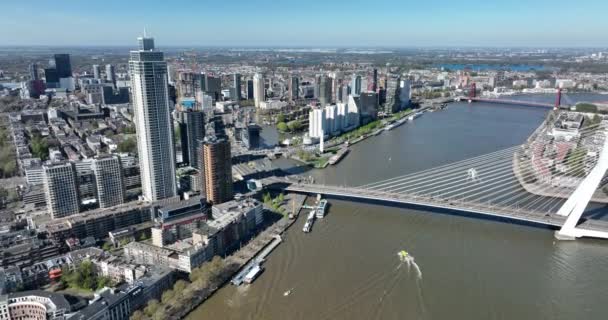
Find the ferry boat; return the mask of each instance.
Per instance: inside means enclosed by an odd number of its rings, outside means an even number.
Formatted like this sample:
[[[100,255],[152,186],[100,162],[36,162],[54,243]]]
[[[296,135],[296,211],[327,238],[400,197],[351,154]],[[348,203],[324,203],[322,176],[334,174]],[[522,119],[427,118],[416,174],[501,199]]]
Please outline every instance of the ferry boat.
[[[244,281],[246,284],[250,284],[262,273],[264,269],[259,265],[257,265],[253,267],[247,274],[244,279]]]
[[[411,115],[408,117],[409,121],[413,121],[415,119],[419,117],[424,113],[420,112],[416,112],[415,114]]]

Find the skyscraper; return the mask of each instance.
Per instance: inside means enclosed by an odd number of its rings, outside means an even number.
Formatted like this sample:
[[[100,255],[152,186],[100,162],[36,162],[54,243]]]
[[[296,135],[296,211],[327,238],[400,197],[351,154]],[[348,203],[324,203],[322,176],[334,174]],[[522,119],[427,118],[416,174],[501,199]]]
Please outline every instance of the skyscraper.
[[[375,67],[373,70],[372,82],[371,86],[371,90],[374,92],[376,92],[378,88],[378,71]]]
[[[35,81],[35,80],[39,80],[38,67],[39,66],[35,63],[33,63],[29,65],[30,80]]]
[[[55,69],[57,70],[57,74],[59,78],[67,78],[72,77],[72,69],[70,59],[70,55],[68,54],[56,54],[54,55],[55,65]]]
[[[141,169],[142,191],[144,198],[151,201],[172,197],[176,195],[175,154],[168,87],[167,68],[163,53],[154,50],[154,40],[150,38],[139,38],[138,42],[140,46],[139,50],[130,52],[129,69],[131,76],[131,84],[140,163]]]
[[[198,150],[199,146],[199,141],[203,141],[205,134],[205,130],[204,113],[201,111],[195,111],[190,110],[186,111],[178,112],[178,123],[180,127],[180,137],[183,163],[186,163],[195,168],[199,168],[199,154]]]
[[[93,66],[93,75],[94,79],[100,79],[100,66],[96,64],[94,65]]]
[[[100,208],[106,208],[125,203],[125,187],[123,179],[123,175],[121,161],[118,157],[113,155],[96,158],[92,163],[92,169],[95,176],[97,195]]]
[[[107,64],[105,68],[106,72],[106,81],[110,82],[111,83],[115,86],[116,84],[116,78],[114,66],[110,64]]]
[[[321,106],[325,106],[329,103],[331,102],[331,83],[329,79],[326,75],[321,75],[317,77],[317,82],[318,90],[319,94],[318,99]]]
[[[73,164],[69,162],[46,165],[43,166],[43,182],[47,205],[50,214],[53,219],[64,217],[78,213],[80,209],[80,205],[76,174],[75,169]]]
[[[254,85],[253,80],[247,80],[247,86],[246,90],[247,100],[251,100],[254,99]]]
[[[296,101],[299,97],[299,79],[297,76],[293,75],[291,77],[289,92],[289,95],[290,101]]]
[[[387,80],[386,97],[386,101],[384,107],[384,112],[387,114],[391,114],[397,112],[401,107],[401,81],[399,77],[395,78],[390,78]]]
[[[360,95],[361,93],[361,76],[359,75],[354,75],[352,79],[351,88],[351,93],[354,95]]]
[[[233,75],[233,85],[235,92],[234,100],[239,101],[241,100],[241,75],[237,73]]]
[[[57,70],[54,68],[45,68],[44,71],[45,80],[47,88],[57,88],[59,85],[59,78],[57,74]]]
[[[233,196],[233,187],[231,161],[231,149],[229,141],[225,139],[207,139],[203,144],[201,150],[202,154],[201,181],[201,193],[205,195],[208,201],[214,204],[219,204],[230,200]]]
[[[258,108],[260,107],[260,103],[265,100],[265,91],[264,78],[259,74],[255,74],[253,78],[254,93],[255,107]]]

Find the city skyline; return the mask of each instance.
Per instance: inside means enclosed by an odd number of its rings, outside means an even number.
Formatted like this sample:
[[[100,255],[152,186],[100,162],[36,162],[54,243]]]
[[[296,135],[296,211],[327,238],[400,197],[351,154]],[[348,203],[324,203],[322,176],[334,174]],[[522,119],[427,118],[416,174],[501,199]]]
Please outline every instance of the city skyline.
[[[141,35],[146,27],[150,36],[162,39],[165,46],[228,46],[261,47],[273,46],[368,47],[486,46],[490,47],[517,46],[528,47],[603,47],[608,41],[608,35],[602,32],[608,25],[602,14],[608,8],[608,4],[600,1],[590,1],[573,6],[571,2],[542,0],[531,3],[520,1],[489,3],[477,0],[467,0],[456,3],[442,0],[419,3],[405,3],[393,0],[382,0],[372,3],[357,1],[335,1],[330,3],[314,0],[302,3],[290,2],[279,7],[266,0],[252,3],[238,0],[228,3],[203,4],[193,1],[182,1],[178,4],[106,1],[102,3],[86,3],[67,1],[47,6],[42,1],[32,1],[25,4],[10,3],[4,4],[4,15],[0,21],[0,29],[13,30],[1,39],[0,46],[40,45],[69,46],[79,45],[92,46],[128,46],[135,35]],[[89,30],[106,30],[100,34]],[[55,26],[52,28],[43,28],[35,26]],[[36,20],[30,19],[35,12]]]

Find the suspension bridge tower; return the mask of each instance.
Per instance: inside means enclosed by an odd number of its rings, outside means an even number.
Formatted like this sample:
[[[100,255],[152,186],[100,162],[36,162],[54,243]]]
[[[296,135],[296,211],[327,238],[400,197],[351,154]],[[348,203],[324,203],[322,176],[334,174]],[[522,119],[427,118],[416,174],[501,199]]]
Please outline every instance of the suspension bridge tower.
[[[554,106],[554,110],[558,110],[560,108],[562,96],[562,89],[560,88],[557,89],[555,104]]]

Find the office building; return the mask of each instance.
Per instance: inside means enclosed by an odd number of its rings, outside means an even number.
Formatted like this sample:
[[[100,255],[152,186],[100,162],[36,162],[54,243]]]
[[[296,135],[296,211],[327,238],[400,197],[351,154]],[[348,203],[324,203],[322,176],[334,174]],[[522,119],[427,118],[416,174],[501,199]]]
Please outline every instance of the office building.
[[[187,110],[178,113],[178,124],[180,127],[180,136],[182,155],[182,162],[195,168],[199,168],[199,154],[198,150],[199,146],[199,141],[203,140],[205,136],[205,130],[204,113],[201,111]]]
[[[230,142],[225,139],[207,139],[203,144],[201,150],[202,153],[200,173],[201,171],[201,193],[206,196],[207,200],[214,204],[219,204],[232,199],[233,195],[232,165],[231,160],[231,149]]]
[[[107,64],[105,68],[106,77],[106,81],[110,83],[114,86],[116,86],[116,78],[115,69],[113,65],[109,64]]]
[[[379,103],[378,93],[372,92],[364,92],[359,95],[360,107],[361,105],[360,112],[362,117],[366,121],[369,119],[376,119],[378,115]]]
[[[400,92],[401,108],[404,109],[410,106],[411,98],[411,81],[409,80],[401,80],[400,88],[401,86]]]
[[[233,100],[240,101],[242,97],[241,94],[241,75],[237,73],[233,75],[233,86],[235,94],[234,97],[231,97]]]
[[[246,127],[241,129],[241,141],[244,147],[250,150],[260,148],[260,137],[261,127],[253,123],[246,125]]]
[[[93,75],[94,79],[100,79],[101,69],[100,71],[100,66],[96,64],[97,65],[93,65]]]
[[[47,206],[50,214],[53,219],[64,217],[78,213],[80,209],[79,191],[77,185],[77,179],[75,169],[72,163],[67,162],[63,163],[43,165],[43,182]]]
[[[362,83],[361,82],[361,76],[359,75],[354,75],[352,79],[351,86],[351,94],[356,95],[360,95],[362,91],[361,88]]]
[[[221,96],[221,78],[217,77],[214,77],[204,73],[203,77],[204,79],[201,84],[203,85],[204,90],[206,94],[212,96],[214,101],[219,101]]]
[[[249,79],[250,80],[247,80],[246,94],[246,98],[247,100],[251,100],[254,99],[254,84],[253,80]]]
[[[290,101],[294,101],[298,100],[299,96],[299,78],[296,76],[291,75],[290,85],[289,92],[289,97]]]
[[[98,203],[100,208],[107,208],[122,204],[125,202],[125,189],[122,168],[120,159],[116,156],[107,156],[103,157],[97,158],[92,162],[92,169],[95,176]]]
[[[59,87],[59,83],[60,81],[57,72],[58,71],[54,68],[45,68],[44,70],[46,86],[48,88],[55,88]]]
[[[168,88],[167,67],[163,53],[155,50],[153,39],[139,38],[140,50],[130,52],[129,68],[131,76],[131,87],[133,99],[140,165],[143,197],[148,200],[154,201],[175,196],[177,191],[175,172],[175,154]]]
[[[260,107],[260,103],[264,101],[265,99],[265,89],[264,78],[259,74],[255,74],[253,78],[253,91],[255,103],[255,107],[258,108]]]
[[[72,69],[71,65],[70,56],[69,54],[55,54],[54,57],[55,64],[55,68],[57,71],[58,78],[68,78],[72,77]]]

